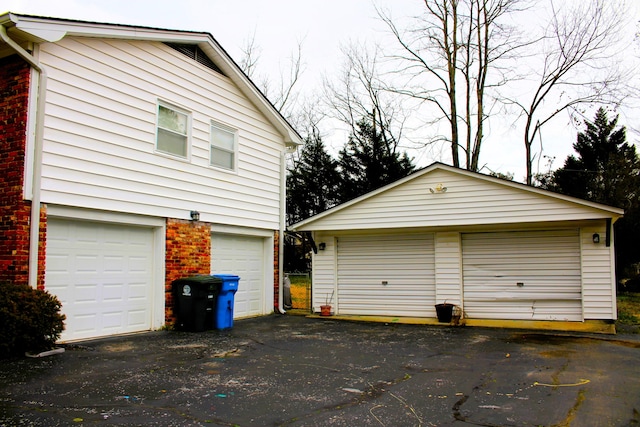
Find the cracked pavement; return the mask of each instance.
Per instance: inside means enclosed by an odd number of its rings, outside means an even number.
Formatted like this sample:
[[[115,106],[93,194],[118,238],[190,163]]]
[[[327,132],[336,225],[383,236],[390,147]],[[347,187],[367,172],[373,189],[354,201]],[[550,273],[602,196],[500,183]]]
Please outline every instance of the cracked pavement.
[[[235,321],[233,330],[195,333],[163,331],[77,343],[67,346],[65,353],[42,358],[4,361],[0,366],[0,426],[110,425],[127,426],[492,426],[640,426],[640,342],[637,337],[568,335],[497,329],[350,322],[275,315],[261,318]]]

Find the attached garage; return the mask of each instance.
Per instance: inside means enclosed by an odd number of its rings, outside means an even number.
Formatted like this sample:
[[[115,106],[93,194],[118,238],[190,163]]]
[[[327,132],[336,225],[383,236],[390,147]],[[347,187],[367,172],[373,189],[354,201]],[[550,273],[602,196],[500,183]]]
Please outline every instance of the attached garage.
[[[582,309],[579,229],[561,230],[467,233],[462,234],[463,296],[465,314],[470,318],[500,319],[583,321]]]
[[[64,341],[75,340],[150,330],[153,324],[154,304],[155,258],[154,229],[149,227],[49,217],[47,227],[46,274],[46,289],[61,300],[66,320],[66,329],[60,338]]]
[[[312,290],[313,310],[318,312],[328,295],[335,294],[331,310],[338,315],[413,317],[435,318],[434,304],[447,302],[458,306],[462,322],[471,325],[555,328],[609,332],[616,315],[613,223],[623,214],[622,210],[550,192],[518,183],[436,163],[405,178],[291,226],[294,231],[310,232],[318,250],[312,257]]]
[[[272,307],[267,308],[267,294],[273,295],[273,285],[266,276],[265,255],[265,237],[213,233],[211,239],[211,274],[234,274],[240,277],[239,288],[235,295],[234,318],[257,316],[265,314],[271,311]]]
[[[425,316],[434,314],[435,294],[434,245],[432,234],[406,234],[402,235],[374,235],[337,237],[338,271],[337,304],[342,314],[369,315],[379,314],[392,315]]]

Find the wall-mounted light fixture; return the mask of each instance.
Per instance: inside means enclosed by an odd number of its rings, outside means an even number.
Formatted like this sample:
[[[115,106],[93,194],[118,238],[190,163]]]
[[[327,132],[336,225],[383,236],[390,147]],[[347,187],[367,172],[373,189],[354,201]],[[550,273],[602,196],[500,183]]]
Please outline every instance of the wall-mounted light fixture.
[[[319,242],[318,248],[320,251],[324,251],[326,248],[326,243],[322,242],[320,244]]]
[[[594,244],[596,244],[600,243],[600,237],[598,233],[594,233],[592,237],[592,240]]]
[[[438,183],[435,188],[429,188],[430,192],[433,193],[444,193],[447,191],[447,187],[444,187],[442,183]]]
[[[192,210],[194,211],[190,211],[190,216],[192,221],[199,221],[200,217],[200,213],[198,211]]]

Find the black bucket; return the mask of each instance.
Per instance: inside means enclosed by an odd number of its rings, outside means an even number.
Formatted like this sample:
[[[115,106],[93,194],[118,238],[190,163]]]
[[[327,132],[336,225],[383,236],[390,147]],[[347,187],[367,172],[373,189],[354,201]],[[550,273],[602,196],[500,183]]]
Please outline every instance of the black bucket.
[[[435,305],[438,321],[442,323],[450,323],[452,319],[454,304],[444,303],[440,304]]]

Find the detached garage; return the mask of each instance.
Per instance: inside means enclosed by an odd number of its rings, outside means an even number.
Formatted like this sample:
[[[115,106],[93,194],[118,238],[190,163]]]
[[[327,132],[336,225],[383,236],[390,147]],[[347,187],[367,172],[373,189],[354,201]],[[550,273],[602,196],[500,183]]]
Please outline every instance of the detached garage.
[[[330,298],[333,312],[338,315],[380,316],[436,318],[434,304],[446,302],[458,305],[465,324],[513,327],[534,327],[610,331],[612,321],[616,318],[613,223],[623,214],[623,210],[553,193],[524,185],[436,163],[396,182],[292,226],[295,231],[310,231],[319,250],[313,256],[313,310],[319,312],[321,306]]]

